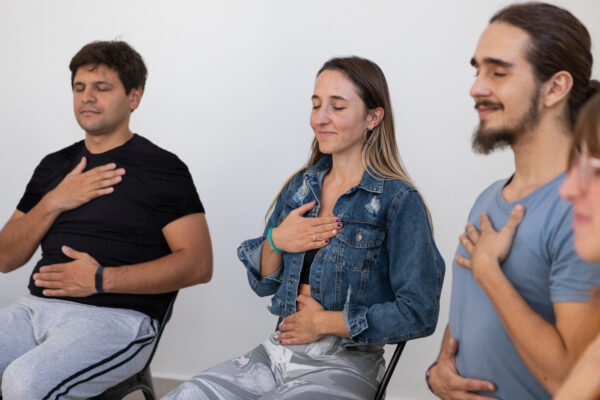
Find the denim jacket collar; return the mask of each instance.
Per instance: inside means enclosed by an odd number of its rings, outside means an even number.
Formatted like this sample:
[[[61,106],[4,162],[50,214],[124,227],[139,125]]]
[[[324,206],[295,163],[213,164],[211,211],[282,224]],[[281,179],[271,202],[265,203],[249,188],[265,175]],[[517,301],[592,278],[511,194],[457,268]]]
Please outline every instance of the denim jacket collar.
[[[310,185],[311,183],[314,191],[316,185],[320,190],[322,179],[326,172],[330,170],[332,165],[332,155],[324,155],[317,163],[307,168],[305,174],[305,178]],[[383,179],[378,179],[374,177],[375,173],[371,168],[371,171],[365,170],[359,184],[354,188],[350,190],[361,189],[374,193],[383,193],[384,185]],[[316,199],[320,198],[319,193],[315,193]]]

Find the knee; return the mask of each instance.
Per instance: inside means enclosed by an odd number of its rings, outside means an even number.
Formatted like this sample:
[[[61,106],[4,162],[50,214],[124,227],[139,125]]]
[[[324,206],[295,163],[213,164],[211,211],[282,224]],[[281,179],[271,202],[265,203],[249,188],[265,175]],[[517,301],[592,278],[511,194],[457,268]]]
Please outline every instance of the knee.
[[[2,400],[14,400],[37,399],[43,398],[46,394],[47,390],[45,391],[40,386],[42,380],[39,376],[36,378],[34,368],[22,368],[17,359],[13,363],[9,364],[2,375],[1,390]]]

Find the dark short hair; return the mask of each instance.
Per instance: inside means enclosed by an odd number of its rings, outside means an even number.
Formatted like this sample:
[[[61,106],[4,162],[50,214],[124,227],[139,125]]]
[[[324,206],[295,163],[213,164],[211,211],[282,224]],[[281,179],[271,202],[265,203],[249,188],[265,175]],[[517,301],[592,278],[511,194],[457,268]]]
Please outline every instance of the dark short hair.
[[[596,91],[590,82],[593,60],[591,52],[591,40],[588,30],[575,16],[565,9],[549,4],[537,2],[514,4],[500,10],[491,18],[490,23],[499,22],[510,24],[526,31],[530,38],[530,44],[526,57],[533,67],[536,79],[540,82],[545,82],[559,71],[568,71],[573,78],[573,86],[569,95],[569,110],[568,117],[572,127],[575,123],[578,112],[581,107]]]
[[[143,60],[139,53],[132,48],[129,44],[123,41],[95,41],[85,45],[71,60],[69,66],[71,73],[71,84],[73,88],[75,74],[79,68],[85,65],[97,66],[102,64],[117,71],[119,78],[125,89],[126,94],[130,93],[131,89],[140,87],[144,89],[147,76],[147,70]]]

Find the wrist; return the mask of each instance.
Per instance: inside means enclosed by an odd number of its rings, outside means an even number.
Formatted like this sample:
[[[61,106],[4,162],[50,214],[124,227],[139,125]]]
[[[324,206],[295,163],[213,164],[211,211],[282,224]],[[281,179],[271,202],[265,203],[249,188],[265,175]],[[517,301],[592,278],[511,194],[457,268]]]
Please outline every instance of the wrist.
[[[313,325],[318,335],[323,336],[327,334],[328,334],[328,327],[326,326],[328,322],[328,320],[326,317],[327,312],[325,311],[320,311],[314,314]]]
[[[491,260],[487,260],[481,263],[480,268],[474,269],[473,274],[474,279],[484,290],[488,288],[497,284],[498,280],[503,274],[501,270],[500,265],[497,261]]]
[[[275,227],[271,227],[268,231],[267,237],[270,245],[271,250],[278,254],[283,254],[283,251],[278,248],[276,242],[276,237],[275,239],[276,232],[277,232]]]
[[[54,215],[58,215],[67,210],[60,207],[59,201],[55,198],[54,189],[46,194],[41,200],[39,204],[43,209],[46,214]]]
[[[97,294],[101,294],[105,292],[103,286],[103,276],[104,266],[99,266],[96,271],[95,274],[95,286],[96,292]]]

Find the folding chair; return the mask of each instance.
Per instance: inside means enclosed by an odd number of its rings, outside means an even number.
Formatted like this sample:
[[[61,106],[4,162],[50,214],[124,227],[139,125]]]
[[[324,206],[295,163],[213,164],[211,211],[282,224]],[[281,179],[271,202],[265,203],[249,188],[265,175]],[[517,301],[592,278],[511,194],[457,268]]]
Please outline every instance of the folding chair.
[[[118,384],[108,389],[101,394],[90,400],[120,400],[129,394],[141,389],[146,400],[156,400],[156,395],[154,390],[150,368],[151,361],[156,350],[164,328],[171,316],[177,292],[172,298],[163,319],[159,325],[154,346],[147,363],[141,371]]]
[[[387,367],[382,380],[375,395],[374,400],[384,400],[385,396],[386,389],[393,373],[396,367],[396,365],[404,349],[406,342],[401,342],[396,345],[396,348],[393,354]],[[276,329],[278,328],[282,320],[280,316],[277,322]]]
[[[375,395],[374,400],[384,400],[385,396],[386,389],[393,373],[396,367],[396,365],[401,355],[406,344],[406,342],[401,342],[396,345],[396,348],[388,365],[385,372],[382,380]]]

